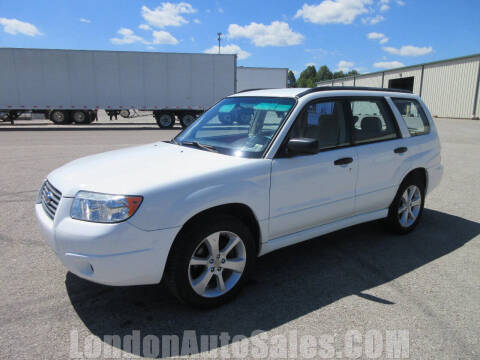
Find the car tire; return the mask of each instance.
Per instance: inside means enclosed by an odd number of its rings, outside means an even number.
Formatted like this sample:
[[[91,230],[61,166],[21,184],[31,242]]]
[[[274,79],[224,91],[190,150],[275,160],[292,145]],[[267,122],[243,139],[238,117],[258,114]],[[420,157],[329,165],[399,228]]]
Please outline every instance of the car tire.
[[[244,223],[234,217],[226,215],[216,215],[218,216],[204,218],[190,225],[179,234],[171,249],[166,269],[166,284],[174,295],[181,301],[198,308],[212,308],[227,302],[237,295],[251,274],[256,258],[254,239],[250,230]],[[218,244],[219,251],[215,251],[214,243]],[[231,267],[237,270],[230,270]]]
[[[423,213],[425,198],[425,186],[424,181],[417,176],[408,176],[402,183],[389,209],[388,222],[393,231],[400,234],[405,234],[413,230],[418,224]]]

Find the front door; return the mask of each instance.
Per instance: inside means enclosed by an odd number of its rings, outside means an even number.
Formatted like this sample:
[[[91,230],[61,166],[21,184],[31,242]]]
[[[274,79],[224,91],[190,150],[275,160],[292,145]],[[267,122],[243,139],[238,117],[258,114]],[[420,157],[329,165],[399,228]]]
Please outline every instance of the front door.
[[[273,160],[271,177],[270,210],[270,239],[308,229],[344,218],[352,215],[354,210],[354,194],[358,163],[358,159],[354,148],[350,146],[350,127],[347,120],[347,103],[341,99],[316,101],[309,104],[298,117],[287,138],[314,138],[319,140],[319,153],[312,155],[290,156],[281,154]]]

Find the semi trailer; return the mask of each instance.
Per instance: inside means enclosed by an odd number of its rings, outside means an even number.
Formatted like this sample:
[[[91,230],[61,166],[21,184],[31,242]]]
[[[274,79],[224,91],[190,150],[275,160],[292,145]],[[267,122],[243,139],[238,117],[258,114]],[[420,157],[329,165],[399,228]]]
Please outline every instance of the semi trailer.
[[[236,70],[236,80],[237,78],[236,88],[237,92],[243,91],[248,89],[267,88],[283,88],[287,87],[288,68],[279,68],[257,67],[248,67],[238,66]]]
[[[236,93],[236,55],[142,52],[36,49],[0,48],[0,113],[3,113],[3,119],[13,121],[25,112],[42,113],[56,124],[74,123],[85,124],[94,121],[98,110],[103,108],[107,113],[114,112],[126,114],[132,109],[151,111],[159,126],[163,128],[171,128],[177,117],[185,128],[202,112],[224,97]]]

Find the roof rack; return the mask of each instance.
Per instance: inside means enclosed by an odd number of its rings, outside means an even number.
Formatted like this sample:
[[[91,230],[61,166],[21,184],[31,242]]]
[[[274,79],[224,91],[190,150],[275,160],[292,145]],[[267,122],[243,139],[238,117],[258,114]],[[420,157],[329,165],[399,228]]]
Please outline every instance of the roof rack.
[[[312,93],[324,91],[335,91],[339,90],[348,91],[356,90],[367,91],[374,91],[407,93],[411,94],[413,92],[409,90],[400,89],[384,88],[367,87],[345,86],[319,86],[321,87],[316,87],[297,94],[297,98],[299,98]]]
[[[271,88],[254,88],[250,89],[245,89],[237,92],[237,94],[240,93],[248,92],[252,91],[265,90],[271,90]]]

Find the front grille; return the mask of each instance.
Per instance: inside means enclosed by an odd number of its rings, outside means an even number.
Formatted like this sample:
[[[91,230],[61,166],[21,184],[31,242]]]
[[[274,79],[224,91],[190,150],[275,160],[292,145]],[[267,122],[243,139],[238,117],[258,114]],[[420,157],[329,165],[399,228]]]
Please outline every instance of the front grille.
[[[41,193],[41,200],[42,206],[45,211],[50,218],[54,219],[55,214],[59,204],[62,195],[61,192],[54,187],[46,180],[42,186]]]

